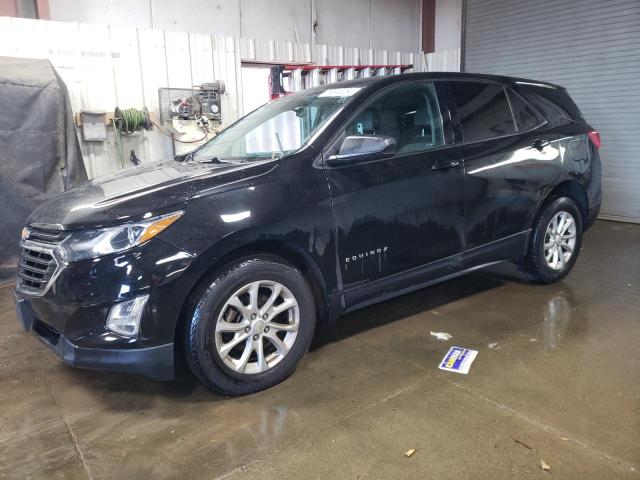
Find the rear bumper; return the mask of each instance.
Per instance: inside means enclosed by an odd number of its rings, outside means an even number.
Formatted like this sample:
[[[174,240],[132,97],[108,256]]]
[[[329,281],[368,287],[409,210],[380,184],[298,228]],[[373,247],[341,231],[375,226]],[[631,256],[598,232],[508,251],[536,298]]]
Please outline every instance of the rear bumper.
[[[175,378],[174,361],[174,343],[138,348],[94,348],[82,347],[75,344],[53,328],[39,319],[28,300],[16,298],[16,309],[18,318],[25,330],[30,331],[45,345],[63,359],[65,363],[73,367],[86,369],[134,373],[143,375],[156,380],[170,380]]]

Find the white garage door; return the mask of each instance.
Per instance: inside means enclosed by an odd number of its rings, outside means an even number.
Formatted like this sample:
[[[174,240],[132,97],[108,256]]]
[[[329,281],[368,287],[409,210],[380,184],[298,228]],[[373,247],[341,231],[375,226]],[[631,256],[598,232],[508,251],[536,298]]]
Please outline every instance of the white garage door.
[[[640,0],[539,0],[466,0],[464,71],[521,76],[555,83],[565,86],[591,125],[601,133],[603,144],[601,151],[603,162],[603,197],[602,215],[640,222]]]

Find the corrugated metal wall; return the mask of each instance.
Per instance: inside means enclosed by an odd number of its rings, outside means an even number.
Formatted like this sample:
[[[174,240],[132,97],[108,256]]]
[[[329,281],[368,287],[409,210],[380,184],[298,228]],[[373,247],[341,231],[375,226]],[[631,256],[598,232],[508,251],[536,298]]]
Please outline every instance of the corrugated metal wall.
[[[603,160],[603,215],[640,221],[640,0],[613,0],[605,2],[598,0],[544,0],[533,2],[529,0],[467,0],[465,23],[465,71],[523,76],[557,83],[566,87],[588,120],[601,134],[603,142],[601,153]]]

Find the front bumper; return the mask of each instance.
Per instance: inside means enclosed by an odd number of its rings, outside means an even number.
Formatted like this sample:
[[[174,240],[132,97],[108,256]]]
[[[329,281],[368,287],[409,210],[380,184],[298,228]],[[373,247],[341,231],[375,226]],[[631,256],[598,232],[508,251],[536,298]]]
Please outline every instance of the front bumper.
[[[26,332],[31,330],[39,340],[63,359],[65,363],[73,367],[86,369],[125,372],[140,374],[156,380],[170,380],[175,378],[174,361],[174,343],[149,347],[124,349],[112,348],[93,348],[81,347],[73,343],[63,335],[37,317],[37,315],[27,299],[16,297],[16,309],[18,318]]]
[[[30,330],[69,365],[81,368],[137,373],[156,379],[165,380],[174,378],[174,345],[177,323],[185,300],[195,280],[193,275],[186,272],[193,259],[192,255],[186,253],[158,239],[154,238],[140,246],[125,252],[64,265],[43,295],[33,295],[17,289],[15,294],[18,315],[25,330]],[[139,333],[134,337],[125,337],[108,330],[105,324],[109,311],[116,304],[141,295],[150,296],[141,315]]]

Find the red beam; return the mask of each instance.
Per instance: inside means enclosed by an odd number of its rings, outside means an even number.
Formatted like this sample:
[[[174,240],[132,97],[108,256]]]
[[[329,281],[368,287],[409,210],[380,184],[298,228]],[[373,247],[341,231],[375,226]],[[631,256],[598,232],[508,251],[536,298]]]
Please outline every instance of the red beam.
[[[431,53],[435,51],[435,0],[422,0],[422,51],[425,53]]]

